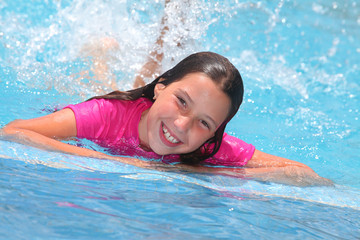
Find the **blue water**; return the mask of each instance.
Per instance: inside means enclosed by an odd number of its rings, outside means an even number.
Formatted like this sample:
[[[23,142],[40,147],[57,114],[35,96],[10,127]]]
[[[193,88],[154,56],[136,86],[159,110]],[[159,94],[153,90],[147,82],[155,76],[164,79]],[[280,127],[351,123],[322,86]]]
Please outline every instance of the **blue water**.
[[[300,161],[310,166],[322,176],[332,179],[336,184],[335,188],[321,187],[301,188],[218,176],[150,171],[119,163],[49,152],[0,139],[0,239],[360,239],[360,127],[359,123],[360,29],[360,4],[356,1],[226,1],[222,2],[197,0],[188,5],[180,1],[174,1],[167,11],[169,15],[170,31],[166,37],[164,47],[166,54],[163,64],[165,70],[192,52],[206,50],[216,51],[228,57],[239,68],[245,83],[245,99],[240,111],[229,125],[227,131],[266,152]],[[136,73],[145,59],[158,35],[159,24],[164,11],[163,2],[79,0],[57,1],[34,1],[6,0],[0,3],[0,127],[15,119],[41,116],[69,103],[77,103],[97,94],[91,69],[91,61],[83,47],[107,35],[119,41],[119,50],[110,52],[107,59],[119,89],[129,89]],[[96,148],[92,143],[84,142],[87,147]],[[80,72],[90,71],[86,79]],[[175,47],[179,41],[182,47]]]

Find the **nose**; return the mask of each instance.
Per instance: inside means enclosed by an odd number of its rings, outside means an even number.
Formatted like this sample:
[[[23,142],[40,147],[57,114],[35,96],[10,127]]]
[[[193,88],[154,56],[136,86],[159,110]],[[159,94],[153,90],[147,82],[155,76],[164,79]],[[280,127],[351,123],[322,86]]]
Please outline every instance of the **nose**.
[[[185,132],[189,129],[190,129],[192,124],[192,120],[191,117],[182,115],[180,115],[174,122],[175,127],[181,132]]]

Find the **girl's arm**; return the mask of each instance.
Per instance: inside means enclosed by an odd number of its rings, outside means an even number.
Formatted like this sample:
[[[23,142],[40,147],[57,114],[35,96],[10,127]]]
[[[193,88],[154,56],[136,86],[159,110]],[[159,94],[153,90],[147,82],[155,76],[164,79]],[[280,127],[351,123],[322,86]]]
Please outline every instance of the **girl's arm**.
[[[162,50],[164,41],[164,37],[166,33],[169,29],[167,25],[167,17],[169,17],[165,14],[162,18],[161,23],[161,27],[160,34],[155,43],[152,50],[147,58],[147,62],[144,64],[135,78],[133,86],[133,88],[143,87],[145,84],[145,79],[154,79],[160,74],[161,70],[161,63],[163,59],[164,55]],[[165,7],[170,1],[171,0],[166,0],[165,3]]]
[[[315,172],[305,165],[297,162],[267,154],[256,150],[253,157],[248,163],[245,168],[235,168],[196,166],[192,166],[181,164],[171,165],[158,162],[145,161],[134,158],[130,158],[111,156],[100,152],[67,144],[59,141],[75,137],[77,133],[75,116],[72,110],[68,109],[64,109],[49,115],[33,119],[25,120],[15,120],[4,127],[1,134],[7,139],[29,145],[48,150],[57,151],[71,154],[81,156],[112,160],[140,167],[162,171],[187,171],[191,172],[217,174],[262,181],[268,181],[281,183],[300,186],[317,185],[332,185],[330,180],[318,176]]]
[[[333,185],[333,182],[331,180],[321,177],[317,174],[309,167],[305,164],[284,158],[265,153],[258,150],[255,150],[253,157],[249,160],[244,169],[246,175],[252,178],[263,181],[268,181],[288,184],[300,186],[315,185]]]
[[[182,164],[176,164],[177,168],[190,172],[203,173],[215,174],[229,176],[239,178],[264,182],[272,182],[302,187],[309,186],[333,186],[333,182],[331,180],[321,177],[317,174],[309,167],[305,168],[298,165],[290,165],[279,167],[269,167],[247,168],[248,167],[240,168],[214,167],[200,166],[190,166]]]
[[[153,50],[152,50],[147,58],[147,62],[144,64],[140,70],[140,72],[136,75],[133,86],[134,89],[137,88],[145,86],[145,79],[154,79],[160,74],[161,68],[161,62],[164,56],[161,49],[162,49],[163,43],[163,37],[166,31],[168,31],[168,27],[167,26],[163,26],[160,35],[155,44],[155,46]]]
[[[331,186],[334,184],[331,180],[321,177],[317,174],[309,167],[304,164],[284,158],[271,155],[255,149],[254,155],[243,168],[235,167],[234,168],[224,167],[191,166],[180,164],[175,165],[180,169],[192,172],[203,173],[207,173],[223,175],[234,177],[254,180],[266,182],[273,182],[297,186]]]
[[[300,167],[311,170],[311,168],[306,165],[302,163],[284,158],[269,154],[263,152],[256,149],[252,157],[247,163],[244,167],[251,168],[259,168],[278,167],[295,166]]]
[[[133,158],[128,158],[111,156],[107,154],[84,148],[79,147],[64,143],[58,140],[64,140],[72,137],[76,137],[77,132],[76,127],[75,115],[71,109],[64,109],[57,112],[38,118],[26,120],[16,120],[8,124],[0,132],[0,136],[2,136],[6,139],[28,145],[48,150],[62,152],[80,156],[91,157],[102,159],[116,160],[124,163],[146,168],[150,167],[152,163]]]

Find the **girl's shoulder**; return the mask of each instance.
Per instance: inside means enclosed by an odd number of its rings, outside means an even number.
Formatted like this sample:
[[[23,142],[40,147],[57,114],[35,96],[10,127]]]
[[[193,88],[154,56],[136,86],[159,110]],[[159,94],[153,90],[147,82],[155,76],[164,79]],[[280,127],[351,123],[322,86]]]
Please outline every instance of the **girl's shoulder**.
[[[70,108],[74,113],[76,121],[77,131],[77,136],[79,137],[91,139],[108,139],[116,138],[118,133],[126,126],[130,129],[137,129],[136,122],[141,117],[141,113],[151,106],[152,102],[147,99],[141,98],[133,101],[112,99],[94,99],[74,105],[69,105],[65,108]],[[108,136],[114,133],[114,136]]]
[[[141,98],[134,100],[109,99],[105,99],[101,98],[102,99],[94,99],[76,105],[80,108],[88,108],[88,107],[92,108],[96,106],[103,109],[104,110],[113,111],[120,110],[122,111],[126,109],[134,109],[141,108],[139,109],[145,108],[145,109],[151,106],[153,102],[146,98]]]

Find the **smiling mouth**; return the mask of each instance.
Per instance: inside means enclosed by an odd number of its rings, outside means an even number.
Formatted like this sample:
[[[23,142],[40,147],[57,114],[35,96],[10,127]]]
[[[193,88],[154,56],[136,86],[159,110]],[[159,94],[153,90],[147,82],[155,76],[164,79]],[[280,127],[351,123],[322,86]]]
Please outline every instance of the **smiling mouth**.
[[[167,141],[172,142],[170,143],[177,144],[181,142],[176,138],[171,135],[169,131],[165,126],[166,125],[162,124],[162,130]]]

